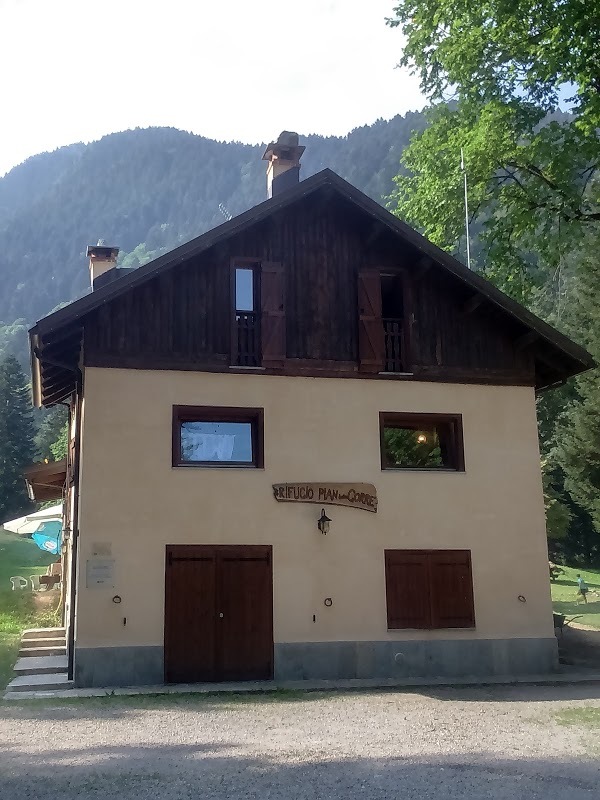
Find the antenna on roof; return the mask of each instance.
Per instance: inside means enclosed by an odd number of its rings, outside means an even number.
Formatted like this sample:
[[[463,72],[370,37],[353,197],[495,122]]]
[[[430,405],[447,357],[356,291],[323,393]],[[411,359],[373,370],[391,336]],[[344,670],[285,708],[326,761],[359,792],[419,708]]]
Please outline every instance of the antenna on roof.
[[[231,220],[233,215],[229,212],[229,210],[225,207],[223,203],[219,203],[218,207],[220,212],[221,212],[227,221]]]
[[[463,149],[461,146],[461,170],[463,174],[464,182],[464,192],[465,214],[466,240],[466,245],[467,265],[469,269],[471,269],[470,246],[469,224],[468,203],[467,176],[464,159]]]

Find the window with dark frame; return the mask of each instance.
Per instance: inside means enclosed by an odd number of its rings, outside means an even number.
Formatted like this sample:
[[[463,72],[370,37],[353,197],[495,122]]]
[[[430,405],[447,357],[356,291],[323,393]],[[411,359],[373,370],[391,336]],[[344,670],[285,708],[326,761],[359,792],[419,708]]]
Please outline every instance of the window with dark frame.
[[[259,367],[261,360],[260,349],[260,264],[240,260],[232,263],[232,289],[233,323],[232,335],[233,351],[232,356],[234,364],[238,366]]]
[[[387,621],[388,629],[428,629],[473,628],[475,624],[471,554],[469,550],[385,550],[385,566]]]
[[[190,406],[173,406],[173,440],[172,463],[174,467],[194,466],[219,468],[234,467],[262,468],[264,463],[263,438],[263,408],[245,408]]]
[[[386,412],[380,412],[380,431],[381,465],[383,470],[408,469],[464,471],[464,457],[462,423],[462,416],[458,414],[429,414]]]

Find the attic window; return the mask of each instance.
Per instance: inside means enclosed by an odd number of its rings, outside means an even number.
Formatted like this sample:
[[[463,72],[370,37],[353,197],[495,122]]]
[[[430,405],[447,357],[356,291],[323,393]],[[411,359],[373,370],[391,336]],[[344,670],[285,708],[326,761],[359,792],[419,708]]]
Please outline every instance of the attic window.
[[[256,310],[255,306],[254,277],[255,271],[251,268],[236,268],[235,273],[235,303],[237,312],[253,312]]]

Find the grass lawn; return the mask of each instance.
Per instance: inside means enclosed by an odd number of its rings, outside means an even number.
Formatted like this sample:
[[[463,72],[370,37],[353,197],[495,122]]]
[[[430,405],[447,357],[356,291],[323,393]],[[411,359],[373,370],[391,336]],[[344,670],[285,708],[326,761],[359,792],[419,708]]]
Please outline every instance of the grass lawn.
[[[54,625],[58,624],[52,607],[38,608],[35,602],[37,593],[30,591],[12,591],[9,578],[18,575],[27,578],[31,575],[44,572],[49,564],[56,560],[56,556],[41,551],[33,541],[4,531],[0,529],[0,690],[4,688],[12,677],[12,668],[16,659],[21,631],[27,627]],[[53,592],[51,596],[56,597],[58,593]]]
[[[582,708],[576,708],[566,709],[555,714],[556,720],[563,725],[584,725],[593,728],[600,729],[600,708],[594,707],[584,707]]]
[[[551,586],[554,612],[564,614],[567,618],[578,617],[575,623],[600,629],[600,570],[586,570],[577,568],[563,567],[564,571]],[[588,585],[590,590],[587,596],[588,603],[584,604],[581,597],[577,595],[577,574],[581,574]]]

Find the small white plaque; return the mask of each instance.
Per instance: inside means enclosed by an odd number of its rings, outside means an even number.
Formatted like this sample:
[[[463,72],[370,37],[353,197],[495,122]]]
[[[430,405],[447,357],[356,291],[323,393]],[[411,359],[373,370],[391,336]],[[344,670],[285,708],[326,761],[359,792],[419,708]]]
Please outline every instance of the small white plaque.
[[[95,557],[86,561],[86,588],[99,588],[101,587],[114,588],[114,559]]]

